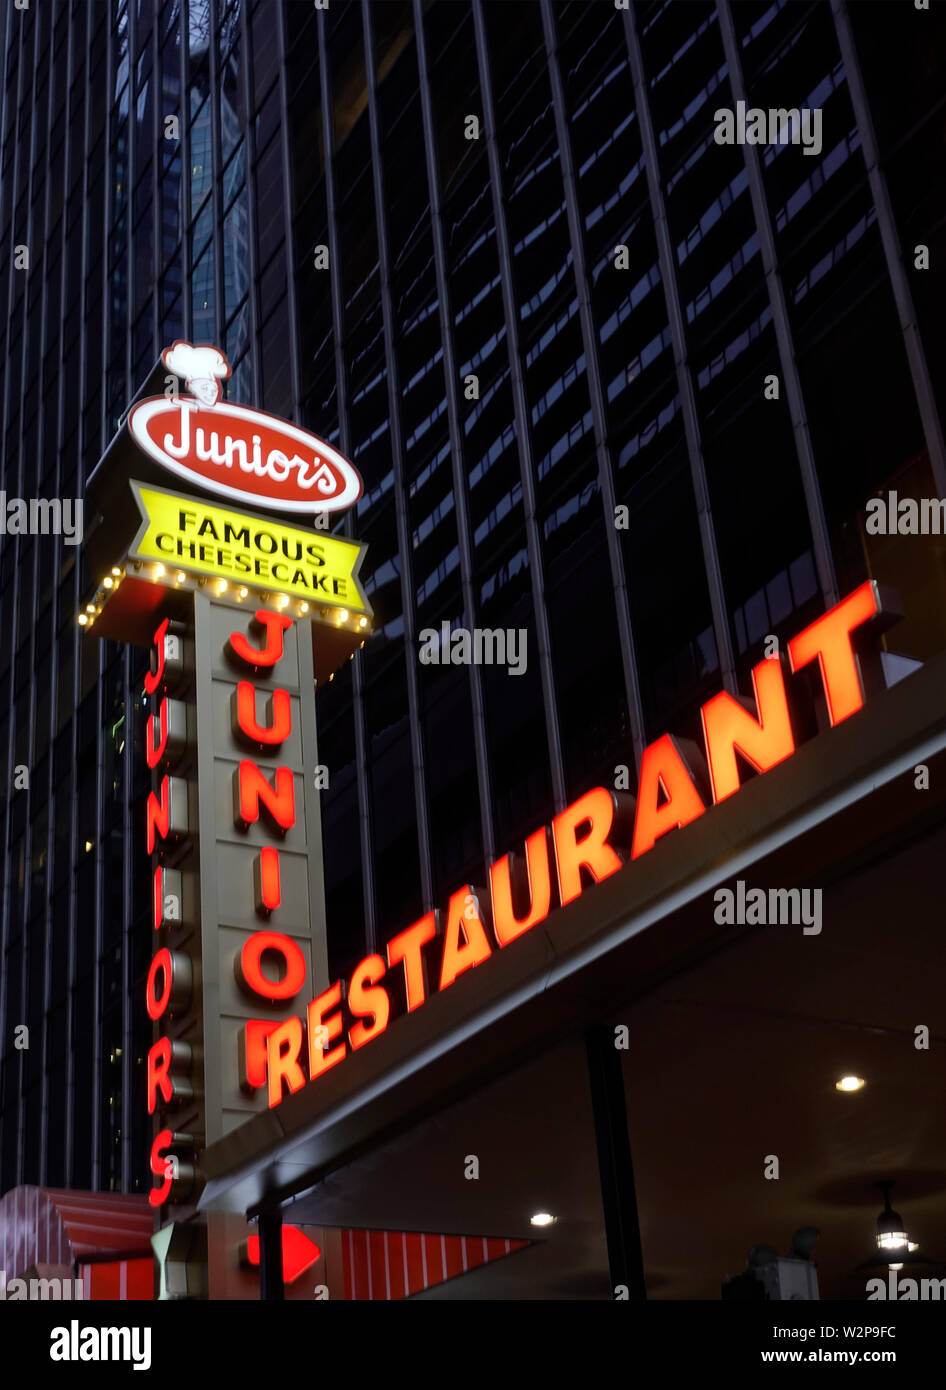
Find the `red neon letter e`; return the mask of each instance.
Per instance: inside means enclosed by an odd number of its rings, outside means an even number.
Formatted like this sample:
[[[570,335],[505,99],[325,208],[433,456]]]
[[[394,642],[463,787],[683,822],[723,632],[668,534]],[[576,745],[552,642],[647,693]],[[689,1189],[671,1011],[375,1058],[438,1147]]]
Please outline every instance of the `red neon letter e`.
[[[339,1037],[343,1030],[341,1012],[335,1012],[328,1020],[324,1017],[326,1010],[336,1008],[340,1005],[342,997],[342,983],[339,979],[309,1004],[307,1012],[310,1080],[344,1059],[347,1050],[344,1041],[330,1051],[328,1044],[335,1038]]]
[[[386,974],[386,964],[380,955],[372,954],[364,959],[355,967],[350,980],[348,994],[349,1010],[357,1020],[372,1016],[372,1023],[356,1022],[348,1033],[348,1041],[355,1051],[387,1028],[391,1006],[386,990],[377,984]]]

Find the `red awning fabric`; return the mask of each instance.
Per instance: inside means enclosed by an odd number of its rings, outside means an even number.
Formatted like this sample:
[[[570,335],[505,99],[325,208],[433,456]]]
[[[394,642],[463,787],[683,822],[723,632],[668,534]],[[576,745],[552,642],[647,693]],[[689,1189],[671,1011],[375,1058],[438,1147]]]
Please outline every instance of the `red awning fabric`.
[[[153,1213],[146,1196],[47,1189],[31,1186],[14,1188],[0,1198],[0,1266],[11,1279],[34,1264],[70,1265],[77,1259],[85,1263],[123,1258],[152,1257],[150,1238],[153,1231]]]

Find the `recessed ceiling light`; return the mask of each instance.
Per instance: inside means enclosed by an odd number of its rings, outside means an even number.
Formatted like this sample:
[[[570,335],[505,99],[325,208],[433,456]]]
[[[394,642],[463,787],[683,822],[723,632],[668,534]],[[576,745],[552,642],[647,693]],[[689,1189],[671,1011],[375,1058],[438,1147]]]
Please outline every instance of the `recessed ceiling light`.
[[[546,1227],[556,1223],[556,1217],[547,1212],[537,1212],[530,1217],[530,1222],[533,1226],[540,1227]]]
[[[858,1091],[864,1087],[866,1083],[864,1079],[858,1076],[850,1075],[845,1075],[835,1083],[836,1090],[840,1092],[854,1092]]]

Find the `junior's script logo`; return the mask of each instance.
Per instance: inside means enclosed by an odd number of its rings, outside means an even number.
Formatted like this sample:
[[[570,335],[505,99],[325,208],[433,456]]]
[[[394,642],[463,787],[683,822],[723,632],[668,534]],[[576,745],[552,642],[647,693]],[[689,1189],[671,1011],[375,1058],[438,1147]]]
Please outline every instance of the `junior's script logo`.
[[[148,398],[137,404],[129,414],[128,427],[136,443],[163,467],[206,490],[245,502],[249,500],[279,511],[311,513],[347,509],[362,495],[362,481],[354,467],[321,438],[270,414],[220,400],[223,382],[231,373],[225,355],[213,346],[197,346],[179,340],[161,354],[168,371],[183,382],[187,393]]]

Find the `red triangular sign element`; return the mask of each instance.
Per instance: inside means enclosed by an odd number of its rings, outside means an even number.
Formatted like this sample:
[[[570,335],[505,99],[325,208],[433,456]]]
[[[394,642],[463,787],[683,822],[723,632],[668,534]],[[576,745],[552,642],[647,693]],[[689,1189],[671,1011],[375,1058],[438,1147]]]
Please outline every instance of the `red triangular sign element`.
[[[284,1282],[289,1285],[296,1280],[319,1259],[322,1250],[300,1228],[290,1225],[282,1225],[282,1253]],[[260,1263],[259,1234],[249,1236],[247,1243],[247,1257],[251,1265],[258,1267]]]

